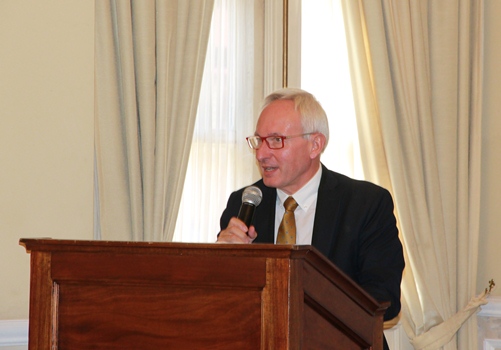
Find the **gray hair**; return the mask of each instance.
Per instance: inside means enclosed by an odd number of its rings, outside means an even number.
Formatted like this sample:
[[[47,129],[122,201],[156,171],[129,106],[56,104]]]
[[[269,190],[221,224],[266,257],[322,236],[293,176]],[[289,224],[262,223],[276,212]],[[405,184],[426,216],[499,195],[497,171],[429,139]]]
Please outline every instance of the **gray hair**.
[[[304,133],[320,133],[325,136],[326,140],[323,151],[327,145],[329,140],[329,131],[328,120],[325,112],[321,105],[312,94],[303,90],[295,88],[286,88],[275,91],[266,97],[263,104],[262,109],[266,108],[271,102],[278,100],[290,100],[294,102],[295,108],[299,113],[301,117],[301,122]]]

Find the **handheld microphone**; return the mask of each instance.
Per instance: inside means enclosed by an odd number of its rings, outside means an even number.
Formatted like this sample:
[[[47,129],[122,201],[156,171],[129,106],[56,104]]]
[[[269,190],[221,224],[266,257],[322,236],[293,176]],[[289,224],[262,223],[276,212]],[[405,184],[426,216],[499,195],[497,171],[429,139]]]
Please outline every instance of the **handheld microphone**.
[[[242,220],[248,228],[250,226],[254,213],[255,208],[261,203],[262,197],[262,193],[260,189],[255,186],[249,186],[243,191],[242,198],[242,204],[238,215],[238,219]]]

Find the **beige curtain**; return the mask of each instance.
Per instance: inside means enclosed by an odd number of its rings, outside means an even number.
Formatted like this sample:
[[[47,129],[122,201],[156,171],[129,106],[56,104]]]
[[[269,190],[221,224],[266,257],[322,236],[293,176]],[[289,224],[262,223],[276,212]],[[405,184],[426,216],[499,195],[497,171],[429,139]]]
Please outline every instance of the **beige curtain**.
[[[199,0],[114,0],[96,0],[95,105],[96,211],[96,237],[109,240],[131,240],[168,241],[172,239],[189,155],[205,58],[213,5],[213,1]]]
[[[344,0],[343,5],[346,23],[364,169],[367,178],[390,189],[395,197],[398,217],[406,253],[407,266],[402,287],[404,307],[402,321],[412,344],[417,349],[473,349],[477,347],[476,318],[470,317],[485,300],[484,295],[475,298],[479,227],[481,90],[483,0],[414,1],[410,0]]]

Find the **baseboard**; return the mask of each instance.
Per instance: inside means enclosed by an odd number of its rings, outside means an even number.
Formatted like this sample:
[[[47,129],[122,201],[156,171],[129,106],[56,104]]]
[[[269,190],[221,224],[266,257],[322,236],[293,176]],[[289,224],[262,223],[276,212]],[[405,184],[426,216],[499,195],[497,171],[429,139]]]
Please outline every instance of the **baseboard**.
[[[10,346],[27,345],[28,343],[28,320],[0,320],[0,347]]]
[[[494,317],[501,318],[501,296],[491,296],[487,298],[488,302],[486,305],[482,305],[480,310],[477,315],[483,317]]]
[[[409,341],[401,323],[400,322],[390,329],[384,331],[385,335],[390,350],[413,350],[413,348]]]

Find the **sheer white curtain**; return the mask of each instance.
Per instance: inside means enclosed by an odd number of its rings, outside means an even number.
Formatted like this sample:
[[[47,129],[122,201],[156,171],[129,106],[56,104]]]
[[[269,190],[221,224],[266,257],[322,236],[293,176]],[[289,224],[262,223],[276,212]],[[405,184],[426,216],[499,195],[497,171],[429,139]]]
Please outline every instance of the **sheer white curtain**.
[[[216,0],[215,2],[201,92],[189,162],[178,219],[173,241],[194,242],[214,242],[219,231],[219,219],[231,192],[250,183],[257,178],[254,156],[246,144],[245,137],[253,133],[257,111],[254,106],[255,81],[256,70],[255,31],[254,11],[256,5],[254,0]],[[257,96],[258,101],[263,96]]]
[[[347,47],[342,8],[340,0],[316,0],[314,1],[302,1],[301,8],[301,87],[315,95],[325,110],[329,119],[330,135],[329,145],[322,156],[322,161],[328,168],[354,178],[364,179],[359,144],[348,57]]]

